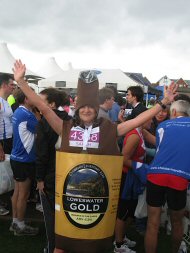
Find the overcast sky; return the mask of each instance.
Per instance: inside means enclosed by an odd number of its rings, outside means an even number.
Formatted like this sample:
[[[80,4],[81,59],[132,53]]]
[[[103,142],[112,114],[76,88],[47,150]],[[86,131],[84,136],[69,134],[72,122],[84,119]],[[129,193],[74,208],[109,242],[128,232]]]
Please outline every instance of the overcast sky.
[[[75,0],[1,0],[0,3],[1,14],[0,19],[0,42],[7,42],[9,48],[15,58],[21,58],[27,65],[27,67],[34,71],[38,69],[48,57],[54,56],[59,65],[64,68],[68,62],[71,62],[74,68],[119,68],[124,71],[129,72],[139,72],[150,79],[150,81],[155,82],[165,74],[170,78],[179,78],[190,79],[190,0]]]

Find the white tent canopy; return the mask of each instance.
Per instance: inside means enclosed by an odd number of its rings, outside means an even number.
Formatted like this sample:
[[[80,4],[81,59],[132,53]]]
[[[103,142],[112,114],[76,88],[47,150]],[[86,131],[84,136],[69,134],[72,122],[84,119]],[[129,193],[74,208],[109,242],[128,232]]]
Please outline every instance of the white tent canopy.
[[[43,76],[43,77],[48,78],[55,75],[62,74],[60,73],[64,71],[63,70],[57,63],[54,57],[50,57],[50,59],[49,57],[40,68],[36,71],[38,75]]]
[[[2,73],[13,74],[13,73],[12,69],[16,60],[15,59],[9,50],[6,43],[0,43],[0,60],[1,64],[0,65],[0,73]],[[41,77],[39,76],[33,72],[27,69],[26,72],[26,76],[32,78]]]
[[[117,69],[94,69],[97,73],[100,88],[105,87],[107,83],[108,84],[115,84],[118,90],[127,90],[128,87],[134,85],[138,85],[138,83],[133,80],[123,73],[121,70]],[[43,88],[52,86],[54,87],[58,87],[55,83],[61,82],[65,82],[65,85],[66,84],[64,88],[77,88],[78,77],[80,72],[81,71],[85,69],[71,69],[67,71],[63,71],[62,73],[40,81],[38,83],[39,88]]]

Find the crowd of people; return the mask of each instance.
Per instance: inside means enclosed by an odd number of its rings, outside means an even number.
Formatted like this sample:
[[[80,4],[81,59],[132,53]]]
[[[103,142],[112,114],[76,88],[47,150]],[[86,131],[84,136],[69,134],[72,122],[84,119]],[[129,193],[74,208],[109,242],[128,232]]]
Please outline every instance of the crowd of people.
[[[25,214],[32,181],[35,179],[43,210],[47,239],[46,253],[54,253],[97,253],[109,251],[114,246],[114,253],[135,253],[136,242],[130,238],[130,234],[126,234],[126,226],[130,226],[130,222],[134,220],[134,215],[138,202],[138,198],[146,188],[147,213],[148,219],[136,219],[136,228],[145,230],[145,253],[156,253],[157,241],[162,207],[167,201],[172,227],[172,253],[179,253],[183,232],[183,226],[182,222],[186,204],[186,193],[190,177],[190,157],[188,153],[190,142],[189,128],[190,124],[190,97],[177,94],[177,85],[173,83],[164,89],[164,95],[162,99],[157,101],[151,101],[151,105],[147,109],[143,103],[144,92],[140,86],[130,86],[126,93],[126,100],[121,97],[113,87],[99,89],[98,79],[94,71],[85,71],[80,73],[77,92],[74,102],[69,108],[69,100],[67,94],[62,91],[51,88],[46,89],[37,94],[31,89],[24,78],[26,67],[19,59],[13,67],[14,77],[6,74],[0,76],[0,161],[4,161],[6,154],[10,154],[10,161],[15,184],[14,192],[11,198],[12,204],[12,221],[9,229],[16,235],[38,235],[38,228],[30,226],[25,223]],[[123,165],[117,211],[115,215],[115,228],[111,236],[95,239],[90,236],[86,238],[79,238],[74,235],[70,238],[55,231],[55,227],[59,227],[55,212],[60,210],[55,198],[56,193],[55,186],[59,179],[56,175],[56,149],[60,154],[67,153],[86,155],[87,159],[88,155],[107,156],[114,160],[118,156],[123,156]],[[14,92],[17,108],[14,112],[6,99]],[[9,212],[0,204],[0,214],[5,215]],[[76,227],[77,231],[82,234],[87,228]],[[63,169],[67,170],[66,165],[62,164]],[[14,80],[18,84],[17,89]],[[77,198],[77,194],[71,195]]]

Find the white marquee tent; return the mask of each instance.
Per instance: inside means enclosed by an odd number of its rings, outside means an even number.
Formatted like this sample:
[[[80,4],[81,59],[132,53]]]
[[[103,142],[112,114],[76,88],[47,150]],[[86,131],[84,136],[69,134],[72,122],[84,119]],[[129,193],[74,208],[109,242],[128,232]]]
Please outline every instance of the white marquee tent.
[[[2,73],[13,74],[12,69],[14,64],[16,60],[15,59],[9,50],[6,43],[0,43],[0,73]],[[34,79],[40,77],[40,76],[33,72],[27,69],[26,72],[26,77],[28,77]]]
[[[126,91],[128,87],[134,85],[138,85],[138,83],[133,80],[123,73],[121,70],[117,69],[95,69],[96,72],[98,77],[99,81],[100,88],[105,87],[107,83],[108,84],[115,84],[118,90],[122,90]],[[61,82],[65,84],[65,88],[77,88],[77,84],[79,73],[84,69],[71,69],[67,71],[63,71],[61,74],[55,75],[49,78],[41,80],[38,83],[39,89],[40,89],[52,86],[53,87],[61,87]],[[59,84],[59,85],[56,84],[60,83]]]
[[[48,78],[54,75],[62,74],[63,70],[57,63],[54,57],[51,57],[47,59],[44,63],[36,72],[37,74],[46,78]]]

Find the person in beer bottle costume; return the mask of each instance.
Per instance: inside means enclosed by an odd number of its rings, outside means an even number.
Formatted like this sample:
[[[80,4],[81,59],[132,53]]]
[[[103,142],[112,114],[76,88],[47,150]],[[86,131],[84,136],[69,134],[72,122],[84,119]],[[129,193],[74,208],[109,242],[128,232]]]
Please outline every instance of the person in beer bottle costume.
[[[141,125],[158,113],[162,108],[173,100],[176,94],[177,86],[173,83],[172,85],[165,89],[165,97],[151,109],[143,113],[134,119],[122,123],[118,125],[115,124],[110,121],[103,118],[97,119],[98,109],[99,108],[98,93],[99,85],[97,77],[94,71],[85,71],[80,73],[78,82],[77,97],[77,105],[75,118],[67,122],[61,119],[42,101],[40,97],[31,90],[24,78],[26,67],[20,60],[15,62],[13,70],[15,80],[23,91],[31,101],[40,111],[57,134],[62,137],[60,151],[72,153],[84,153],[102,155],[119,156],[120,154],[117,144],[117,137],[125,134],[131,130]],[[71,240],[67,243],[65,240],[63,246],[59,241],[57,237],[55,253],[61,252],[88,253],[86,252],[97,253],[109,251],[112,247],[113,236],[104,240]],[[81,131],[80,135],[80,141],[75,141],[72,137],[72,133],[77,127]],[[96,136],[98,136],[95,141],[91,141],[91,134],[96,127]]]

